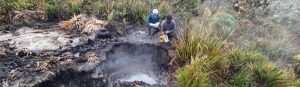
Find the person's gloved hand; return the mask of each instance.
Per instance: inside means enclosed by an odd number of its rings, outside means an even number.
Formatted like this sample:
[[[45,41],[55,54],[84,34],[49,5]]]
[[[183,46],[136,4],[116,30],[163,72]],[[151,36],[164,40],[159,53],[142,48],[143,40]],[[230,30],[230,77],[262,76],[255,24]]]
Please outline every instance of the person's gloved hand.
[[[150,26],[153,27],[156,25],[152,23],[151,24],[150,22]]]
[[[153,27],[158,28],[160,23],[158,22],[153,25],[155,26]]]
[[[159,26],[159,22],[156,23],[152,24],[154,23],[150,23],[150,26],[153,27],[158,28]]]

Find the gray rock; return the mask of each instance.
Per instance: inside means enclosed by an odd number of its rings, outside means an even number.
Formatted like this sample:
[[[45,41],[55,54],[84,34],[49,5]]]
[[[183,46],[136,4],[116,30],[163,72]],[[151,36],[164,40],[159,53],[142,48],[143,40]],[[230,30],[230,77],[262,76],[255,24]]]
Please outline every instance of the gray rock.
[[[107,29],[99,29],[101,30],[97,31],[96,36],[98,38],[106,38],[111,37],[111,35]]]

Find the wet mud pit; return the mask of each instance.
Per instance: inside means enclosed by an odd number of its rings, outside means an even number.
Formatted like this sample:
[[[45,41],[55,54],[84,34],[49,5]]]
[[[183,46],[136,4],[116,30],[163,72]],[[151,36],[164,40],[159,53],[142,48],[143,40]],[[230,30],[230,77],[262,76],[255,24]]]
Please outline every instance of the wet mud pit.
[[[165,78],[167,77],[168,69],[168,65],[167,65],[170,60],[167,50],[162,47],[151,44],[137,44],[124,43],[118,44],[113,45],[112,49],[106,52],[106,59],[94,69],[90,71],[86,72],[85,71],[81,72],[76,72],[73,70],[60,71],[62,72],[55,78],[50,81],[44,82],[36,87],[131,87],[135,85],[145,86],[150,87],[165,87]],[[98,76],[94,75],[97,74]]]
[[[145,27],[126,26],[122,25],[121,27],[111,27],[114,28],[124,31],[125,35],[114,34],[114,30],[110,29],[111,36],[103,38],[96,38],[93,40],[84,40],[77,34],[73,32],[68,35],[65,31],[62,33],[56,24],[50,24],[47,29],[36,27],[33,29],[42,29],[44,33],[33,33],[31,27],[29,33],[22,31],[27,29],[21,28],[22,32],[17,36],[12,37],[11,32],[3,31],[0,35],[2,35],[1,46],[5,53],[4,57],[0,57],[0,78],[3,82],[0,82],[0,87],[133,87],[137,86],[148,87],[165,87],[166,82],[165,81],[167,75],[170,71],[167,64],[170,62],[171,58],[169,54],[170,50],[169,46],[162,45],[158,43],[158,38],[148,39],[146,29]],[[18,43],[22,43],[15,40],[24,35],[30,35],[33,39],[31,40],[37,40],[45,38],[51,38],[41,43],[49,43],[54,42],[61,46],[51,45],[56,50],[48,50],[35,52],[30,49],[26,49],[24,50],[13,46],[26,47],[26,44],[15,44]],[[74,42],[78,37],[81,41],[75,44],[69,43],[69,39]],[[62,46],[62,43],[68,43]],[[33,43],[29,43],[30,47]],[[45,33],[46,32],[54,32],[52,33]],[[10,37],[10,40],[5,38]],[[34,35],[38,37],[36,39]]]

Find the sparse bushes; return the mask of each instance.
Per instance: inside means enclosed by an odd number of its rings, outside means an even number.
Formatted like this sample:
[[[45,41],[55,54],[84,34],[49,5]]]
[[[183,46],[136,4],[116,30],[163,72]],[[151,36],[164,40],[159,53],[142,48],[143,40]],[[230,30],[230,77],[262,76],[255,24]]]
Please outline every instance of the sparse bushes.
[[[170,7],[165,3],[164,3],[160,0],[137,0],[139,1],[134,0],[130,0],[124,1],[120,0],[112,1],[101,0],[97,1],[83,0],[70,0],[64,1],[60,0],[56,1],[42,0],[9,0],[4,3],[5,10],[11,11],[16,10],[20,10],[24,9],[33,10],[45,11],[46,12],[48,16],[50,21],[54,18],[59,17],[58,19],[64,19],[74,15],[82,14],[80,13],[94,14],[102,19],[108,19],[114,21],[120,21],[134,23],[140,24],[144,24],[147,19],[148,14],[150,13],[152,9],[157,8],[161,12],[159,12],[161,16],[165,15],[170,11]]]

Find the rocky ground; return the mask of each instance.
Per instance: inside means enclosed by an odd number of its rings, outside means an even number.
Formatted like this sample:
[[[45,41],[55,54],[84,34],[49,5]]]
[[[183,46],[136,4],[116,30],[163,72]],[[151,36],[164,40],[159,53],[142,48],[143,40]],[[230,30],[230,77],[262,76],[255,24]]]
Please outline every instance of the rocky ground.
[[[107,58],[106,54],[117,44],[149,44],[154,46],[158,46],[167,51],[167,59],[160,63],[162,66],[168,68],[162,72],[169,72],[168,65],[171,57],[169,52],[174,52],[171,46],[165,44],[159,43],[158,35],[150,39],[147,34],[146,27],[142,27],[130,25],[125,25],[121,23],[113,23],[106,25],[109,32],[108,36],[96,38],[92,40],[88,38],[96,36],[84,35],[80,34],[80,29],[74,29],[70,31],[61,29],[56,23],[45,23],[26,27],[24,26],[19,27],[9,26],[2,26],[0,39],[1,39],[2,54],[0,58],[0,78],[2,81],[0,85],[4,87],[33,86],[38,86],[49,87],[54,86],[56,80],[61,81],[60,84],[55,86],[90,87],[99,87],[108,86],[108,82],[107,78],[111,75],[112,72],[106,72],[105,67],[105,62]],[[133,84],[140,84],[146,87],[151,87],[151,85],[137,81],[135,82],[119,82],[114,84],[114,86],[121,87],[132,87]],[[165,85],[152,85],[155,87],[160,87]],[[73,78],[73,81],[64,81],[72,78]]]

